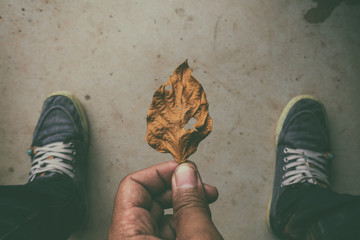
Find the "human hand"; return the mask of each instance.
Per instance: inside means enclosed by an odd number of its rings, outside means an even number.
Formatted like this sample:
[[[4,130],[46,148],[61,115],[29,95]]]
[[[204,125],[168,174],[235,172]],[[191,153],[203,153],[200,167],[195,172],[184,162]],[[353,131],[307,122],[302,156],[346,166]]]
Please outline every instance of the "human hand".
[[[189,162],[178,165],[175,161],[170,161],[133,173],[125,177],[120,184],[115,199],[112,221],[108,235],[108,240],[125,239],[194,239],[198,240],[205,239],[223,239],[213,223],[211,219],[211,215],[208,204],[215,201],[218,197],[218,193],[215,187],[202,183],[201,178],[194,163]],[[164,215],[164,209],[173,207],[173,215]]]

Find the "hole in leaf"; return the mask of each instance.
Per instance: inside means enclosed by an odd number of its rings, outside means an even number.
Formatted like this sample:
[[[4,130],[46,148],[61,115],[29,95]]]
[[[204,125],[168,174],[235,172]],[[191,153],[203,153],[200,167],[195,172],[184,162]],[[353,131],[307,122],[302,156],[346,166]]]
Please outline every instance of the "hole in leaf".
[[[194,129],[194,126],[196,123],[197,122],[195,118],[191,118],[187,123],[184,128],[185,130]]]
[[[172,87],[170,85],[166,85],[165,88],[165,90],[170,91],[171,91]]]
[[[173,209],[171,208],[167,209],[164,209],[164,215],[168,215],[173,214]]]

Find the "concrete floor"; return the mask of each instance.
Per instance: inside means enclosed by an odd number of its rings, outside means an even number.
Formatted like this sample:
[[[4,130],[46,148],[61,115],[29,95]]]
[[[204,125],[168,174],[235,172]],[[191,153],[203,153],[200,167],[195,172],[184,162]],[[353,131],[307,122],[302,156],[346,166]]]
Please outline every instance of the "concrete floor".
[[[220,193],[219,200],[211,206],[214,221],[225,239],[277,239],[268,232],[265,222],[265,212],[272,185],[274,162],[274,131],[277,120],[283,108],[292,97],[304,93],[316,95],[327,107],[331,127],[333,151],[336,157],[333,164],[333,188],[341,192],[360,194],[360,160],[360,110],[359,106],[360,96],[360,6],[341,3],[319,23],[309,23],[303,16],[317,4],[309,0],[301,1],[233,1],[170,1],[166,0],[150,1],[67,1],[43,0],[39,1],[0,1],[0,184],[21,184],[26,182],[30,163],[26,154],[44,97],[56,90],[66,90],[75,93],[86,108],[91,126],[91,145],[89,162],[90,214],[89,224],[84,231],[74,234],[70,239],[104,239],[110,223],[113,200],[119,181],[128,173],[171,159],[171,155],[156,152],[145,141],[146,123],[145,118],[154,91],[167,80],[177,66],[187,59],[195,77],[203,84],[210,106],[210,114],[214,122],[213,132],[201,144],[191,159],[197,163],[204,181],[217,186]]]

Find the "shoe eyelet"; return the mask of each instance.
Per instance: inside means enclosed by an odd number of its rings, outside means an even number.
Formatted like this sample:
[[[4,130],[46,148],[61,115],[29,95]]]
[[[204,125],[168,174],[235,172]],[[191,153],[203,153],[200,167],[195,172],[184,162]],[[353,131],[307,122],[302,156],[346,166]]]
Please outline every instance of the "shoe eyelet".
[[[32,149],[28,149],[27,151],[27,155],[30,156],[34,155],[33,154],[33,150]]]
[[[286,166],[284,166],[283,169],[285,172],[287,170]]]
[[[282,184],[279,186],[282,188],[285,186]]]
[[[288,153],[288,148],[284,148],[284,153]]]
[[[329,153],[325,153],[324,156],[326,159],[330,160],[334,158],[334,155],[332,153],[328,152]]]
[[[286,156],[284,159],[284,162],[288,162],[288,158]]]
[[[285,179],[285,176],[283,174],[282,179]]]
[[[72,151],[72,154],[75,155],[78,153],[76,151]]]

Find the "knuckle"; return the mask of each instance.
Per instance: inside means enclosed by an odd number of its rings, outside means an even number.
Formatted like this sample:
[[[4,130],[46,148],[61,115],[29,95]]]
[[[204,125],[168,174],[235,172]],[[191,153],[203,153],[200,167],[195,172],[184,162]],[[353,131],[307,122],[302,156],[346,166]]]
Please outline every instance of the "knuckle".
[[[195,190],[191,189],[187,189],[187,191],[179,191],[174,202],[174,206],[173,206],[175,214],[179,215],[186,211],[193,209],[198,209],[204,212],[209,215],[210,215],[210,210],[204,195]]]

